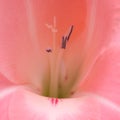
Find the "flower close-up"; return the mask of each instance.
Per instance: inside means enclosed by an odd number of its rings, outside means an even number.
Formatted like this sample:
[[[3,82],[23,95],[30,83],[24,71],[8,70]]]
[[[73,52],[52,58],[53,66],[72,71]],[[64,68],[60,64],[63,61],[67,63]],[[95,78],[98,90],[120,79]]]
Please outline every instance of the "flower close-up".
[[[120,0],[53,0],[0,0],[0,120],[120,120],[120,47]]]

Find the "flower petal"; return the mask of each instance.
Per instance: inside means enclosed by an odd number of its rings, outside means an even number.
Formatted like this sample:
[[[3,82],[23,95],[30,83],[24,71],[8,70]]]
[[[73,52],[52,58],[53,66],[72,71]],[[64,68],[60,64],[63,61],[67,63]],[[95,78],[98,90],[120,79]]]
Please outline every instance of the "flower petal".
[[[113,36],[119,36],[117,35],[113,35],[114,29],[114,14],[117,14],[113,12],[112,13],[111,15],[111,11],[115,9],[113,5],[112,6],[113,2],[112,1],[104,0],[99,1],[97,0],[88,0],[87,3],[87,13],[85,29],[82,34],[82,39],[80,39],[80,38],[76,40],[76,46],[75,44],[76,49],[73,49],[75,53],[76,54],[72,55],[71,51],[68,55],[67,54],[69,62],[67,61],[68,74],[70,74],[70,76],[73,76],[73,72],[75,77],[71,80],[75,81],[76,79],[77,83],[76,85],[73,89],[74,92],[76,90],[76,86],[79,86],[79,83],[84,82],[86,78],[86,77],[94,66],[94,65],[97,59],[98,60],[100,55],[113,44]],[[116,41],[118,41],[118,39],[114,39],[114,43]],[[71,58],[69,57],[73,56],[75,57]],[[76,64],[73,64],[73,60],[74,62]],[[78,44],[82,43],[81,44],[81,45]],[[112,32],[112,36],[111,34]],[[80,47],[82,48],[79,48]]]
[[[3,0],[5,1],[0,1],[0,17],[0,43],[0,72],[7,78],[11,81],[15,83],[26,83],[32,81],[36,81],[41,79],[40,76],[40,70],[43,71],[44,65],[43,65],[46,59],[44,57],[41,53],[40,55],[39,43],[38,39],[36,38],[37,36],[33,33],[35,33],[34,29],[31,28],[30,24],[35,24],[34,23],[31,19],[31,22],[32,23],[29,22],[30,20],[28,17],[29,16],[26,9],[26,3],[24,0],[20,0],[16,1],[14,0],[11,2],[8,0]],[[45,60],[42,60],[43,57]],[[39,66],[40,64],[41,61],[41,66]]]
[[[113,2],[112,0],[107,2],[112,4],[111,5],[109,12],[110,12],[111,9],[112,12],[110,13],[105,17],[108,17],[110,22],[111,23],[109,27],[109,31],[107,31],[109,34],[105,41],[108,41],[108,43],[104,48],[101,53],[98,54],[97,58],[94,63],[91,71],[89,71],[88,76],[83,82],[82,88],[83,90],[96,93],[108,98],[113,101],[118,103],[119,105],[120,103],[120,96],[119,98],[120,88],[119,90],[120,85],[118,84],[120,84],[119,80],[120,76],[120,56],[119,58],[120,50],[120,44],[119,40],[120,38],[120,34],[119,36],[120,29],[116,23],[119,24],[118,19],[120,16],[118,9],[119,9],[118,3],[120,6],[120,2],[116,0],[116,1]]]
[[[5,120],[9,119],[16,120],[40,120],[78,120],[82,119],[83,120],[89,120],[87,119],[97,120],[101,119],[110,120],[116,119],[116,120],[120,119],[120,113],[119,115],[120,110],[117,106],[110,102],[94,95],[81,95],[80,98],[68,99],[59,99],[57,103],[51,98],[49,98],[41,97],[33,93],[23,90],[18,89],[11,94],[3,99],[4,100],[0,100],[0,103],[3,102],[2,107],[1,105],[0,112],[6,111],[3,113],[7,113],[7,115],[2,114],[0,117],[1,120]]]
[[[83,82],[82,86],[81,87],[82,90],[96,93],[103,96],[108,98],[109,99],[120,104],[120,95],[119,97],[120,89],[120,80],[119,82],[120,74],[120,56],[119,58],[120,50],[120,46],[118,45],[114,45],[116,46],[113,46],[108,49],[101,55],[100,56],[96,61],[92,69],[89,73],[87,77]]]

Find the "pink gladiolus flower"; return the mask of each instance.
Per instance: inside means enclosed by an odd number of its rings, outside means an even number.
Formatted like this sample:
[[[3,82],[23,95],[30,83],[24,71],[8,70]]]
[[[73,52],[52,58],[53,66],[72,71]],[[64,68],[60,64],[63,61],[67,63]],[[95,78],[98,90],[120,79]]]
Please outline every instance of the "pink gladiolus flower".
[[[1,0],[0,3],[0,120],[120,120],[120,54],[120,0],[68,0]]]

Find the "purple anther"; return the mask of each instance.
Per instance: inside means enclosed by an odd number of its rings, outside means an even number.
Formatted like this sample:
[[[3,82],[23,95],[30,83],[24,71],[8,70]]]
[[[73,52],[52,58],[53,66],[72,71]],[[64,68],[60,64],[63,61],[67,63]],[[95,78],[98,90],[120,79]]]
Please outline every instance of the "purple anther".
[[[47,51],[48,53],[53,51],[51,50],[53,49],[46,49],[46,53]]]

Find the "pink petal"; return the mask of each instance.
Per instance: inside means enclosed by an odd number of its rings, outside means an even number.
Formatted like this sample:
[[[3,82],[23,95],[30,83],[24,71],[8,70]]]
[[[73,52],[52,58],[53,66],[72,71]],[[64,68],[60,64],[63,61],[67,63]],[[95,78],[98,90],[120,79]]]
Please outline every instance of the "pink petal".
[[[91,94],[85,95],[81,95],[81,97],[80,98],[72,99],[59,99],[57,104],[56,105],[54,101],[52,104],[51,99],[50,99],[43,97],[41,97],[35,94],[24,90],[19,89],[17,90],[5,97],[0,102],[2,103],[0,109],[0,113],[4,113],[5,114],[1,114],[0,119],[3,120],[9,120],[7,119],[14,120],[38,120],[81,120],[79,119],[86,120],[100,120],[98,119],[107,120],[115,120],[113,119],[119,120],[120,118],[120,113],[119,115],[120,110],[118,107],[111,102],[108,101],[95,95],[89,95]]]
[[[99,57],[94,64],[92,69],[87,77],[83,82],[82,89],[85,91],[89,92],[93,92],[108,98],[109,99],[120,104],[120,95],[119,97],[120,91],[120,84],[119,80],[120,76],[120,62],[119,64],[120,58],[119,56],[120,52],[120,47],[118,42],[118,45],[116,45],[112,46],[108,49],[102,54]]]
[[[110,45],[113,40],[111,38],[111,31],[113,34],[113,30],[114,14],[116,14],[115,12],[111,13],[115,8],[113,8],[113,2],[111,1],[106,0],[102,0],[100,1],[94,1],[88,2],[88,19],[86,24],[87,24],[86,30],[84,34],[84,36],[82,40],[85,40],[85,48],[83,48],[83,50],[80,56],[81,58],[82,63],[81,70],[80,74],[84,74],[82,76],[88,72],[91,67],[92,66],[99,55],[100,54]],[[79,56],[78,53],[77,55]]]
[[[87,22],[88,28],[86,28],[86,30],[90,30],[85,32],[86,37],[85,38],[87,39],[83,39],[81,40],[86,40],[86,48],[84,49],[82,55],[79,51],[79,49],[76,49],[76,51],[78,58],[81,56],[81,59],[76,59],[77,63],[81,62],[79,61],[81,60],[82,65],[81,63],[79,74],[80,72],[80,76],[78,80],[80,81],[80,86],[78,83],[78,91],[80,92],[84,91],[85,92],[95,93],[103,96],[110,100],[119,104],[120,104],[120,96],[119,98],[120,90],[120,84],[119,80],[120,76],[120,67],[119,63],[120,59],[119,55],[120,53],[120,30],[119,23],[120,11],[119,13],[120,5],[120,1],[118,0],[112,1],[114,0],[100,0],[102,1],[91,2],[93,1],[88,1],[88,6],[87,8],[90,16],[91,13],[93,15],[88,17],[88,24]],[[74,67],[73,61],[74,57],[71,61],[68,66],[70,68],[71,66]],[[94,8],[92,12],[90,11],[93,6],[93,8]],[[71,70],[74,72],[74,69]],[[92,19],[93,21],[90,20]],[[71,55],[70,53],[69,56]]]
[[[30,25],[33,21],[31,23],[28,21],[30,21],[28,17],[29,16],[27,12],[26,2],[24,0],[20,0],[16,1],[17,0],[12,0],[12,2],[8,0],[3,0],[5,1],[0,1],[0,17],[0,43],[0,70],[1,74],[2,74],[11,81],[15,83],[28,83],[31,81],[39,80],[39,82],[41,78],[40,75],[40,68],[42,72],[43,71],[44,61],[42,60],[43,56],[42,53],[40,57],[40,55],[39,42],[34,33],[35,33],[34,29],[32,29]],[[41,66],[39,66],[40,64],[41,62]]]
[[[13,83],[12,83],[7,79],[5,78],[7,77],[3,76],[0,72],[0,90],[4,90],[2,89],[9,87],[13,85]]]
[[[101,50],[97,55],[96,59],[94,59],[94,63],[91,66],[90,70],[89,70],[87,75],[84,79],[81,84],[81,88],[79,88],[83,91],[97,94],[106,98],[118,104],[119,106],[120,102],[120,95],[119,97],[120,91],[120,56],[119,58],[120,50],[120,30],[119,25],[120,11],[119,13],[120,5],[120,1],[118,0],[114,0],[116,1],[110,0],[111,1],[106,0],[107,4],[108,3],[109,8],[107,11],[105,18],[108,22],[104,21],[105,25],[104,34],[103,38],[101,42],[105,43]],[[101,22],[103,22],[102,20]],[[99,38],[98,39],[99,41]],[[101,38],[100,39],[101,41]]]

